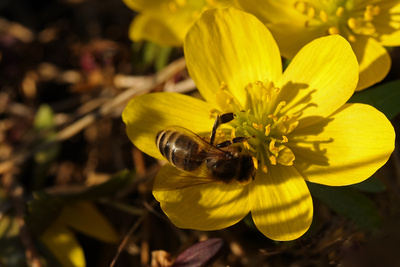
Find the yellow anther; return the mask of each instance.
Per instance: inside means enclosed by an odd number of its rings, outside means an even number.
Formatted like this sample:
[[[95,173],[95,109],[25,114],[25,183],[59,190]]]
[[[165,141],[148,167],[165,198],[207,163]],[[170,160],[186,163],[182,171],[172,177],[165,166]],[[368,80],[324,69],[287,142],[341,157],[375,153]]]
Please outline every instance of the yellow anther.
[[[266,127],[265,125],[265,136],[269,136],[271,130],[271,126],[269,123]]]
[[[331,35],[340,34],[340,32],[338,28],[336,27],[331,27],[328,29],[328,33]]]
[[[375,5],[372,11],[373,15],[376,16],[380,14],[380,7],[377,5]]]
[[[215,119],[220,113],[217,109],[211,109],[209,113],[209,118],[211,119]]]
[[[270,156],[270,158],[269,158],[272,165],[276,165],[277,161],[275,156]]]
[[[358,27],[358,23],[356,19],[352,17],[348,19],[348,26],[352,29],[354,30],[355,29]]]
[[[244,148],[250,151],[255,152],[255,151],[250,145],[247,141],[248,140],[242,142],[244,147],[246,147]]]
[[[172,12],[176,12],[177,11],[177,7],[175,3],[174,2],[170,2],[168,5],[168,7],[171,13]]]
[[[178,6],[185,6],[186,4],[186,0],[175,0],[175,2],[176,2]]]
[[[277,155],[279,152],[280,151],[279,148],[275,147],[276,140],[274,139],[270,142],[269,147],[269,151],[275,155]]]
[[[226,103],[227,105],[231,105],[234,101],[232,98],[228,98],[227,100],[226,98]]]
[[[288,121],[290,117],[288,115],[284,115],[282,121],[284,122]]]
[[[256,170],[257,168],[258,170],[258,162],[257,158],[253,157],[252,158],[253,164]]]
[[[278,118],[274,115],[270,114],[269,116],[268,114],[268,118],[272,119],[274,122],[277,122]]]
[[[206,3],[210,6],[215,6],[216,4],[216,0],[207,0]]]
[[[328,22],[328,17],[327,13],[323,10],[321,10],[320,13],[320,17],[321,21],[326,22],[324,23]]]
[[[301,13],[304,13],[306,8],[306,6],[305,2],[301,1],[299,1],[295,3],[295,9]]]
[[[349,42],[354,42],[352,43],[356,42],[356,37],[353,35],[349,35],[348,38]]]
[[[283,138],[282,143],[287,143],[288,142],[288,138],[287,137],[283,135],[282,138],[282,140]]]
[[[256,81],[255,84],[261,87],[262,85],[263,87],[263,82],[261,81]]]
[[[252,123],[253,128],[255,128],[257,130],[261,130],[263,127],[263,125],[261,124]]]
[[[220,84],[220,85],[219,89],[222,90],[228,89],[226,88],[228,87],[226,83],[222,81]]]
[[[341,6],[339,7],[338,7],[336,11],[336,15],[337,17],[341,17],[342,16],[344,12],[344,8]]]
[[[265,173],[267,173],[268,170],[266,165],[263,165],[262,167],[262,171]]]
[[[368,9],[364,12],[364,19],[367,21],[372,21],[374,17],[373,18],[373,14],[371,10],[370,12]]]
[[[246,87],[247,90],[251,90],[253,88],[253,84],[251,83],[249,83]]]
[[[309,7],[307,11],[307,16],[310,18],[314,18],[315,14],[315,9],[313,7]]]

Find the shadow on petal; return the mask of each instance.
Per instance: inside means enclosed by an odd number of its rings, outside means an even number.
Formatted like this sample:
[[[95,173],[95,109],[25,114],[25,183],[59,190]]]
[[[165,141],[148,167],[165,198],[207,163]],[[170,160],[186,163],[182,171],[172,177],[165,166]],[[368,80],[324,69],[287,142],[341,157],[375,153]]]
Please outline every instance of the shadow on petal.
[[[251,203],[251,212],[255,223],[258,229],[268,237],[275,240],[292,240],[298,238],[307,231],[312,221],[313,209],[312,199],[306,184],[302,176],[294,167],[272,166],[267,174],[261,173],[256,178],[256,182],[251,187],[250,195]]]
[[[154,197],[161,203],[161,207],[166,214],[177,227],[201,230],[215,230],[225,228],[238,222],[247,215],[250,210],[248,206],[248,187],[239,184],[235,182],[228,184],[216,182],[205,177],[198,177],[183,173],[170,164],[166,164],[160,171],[155,180],[153,192]]]

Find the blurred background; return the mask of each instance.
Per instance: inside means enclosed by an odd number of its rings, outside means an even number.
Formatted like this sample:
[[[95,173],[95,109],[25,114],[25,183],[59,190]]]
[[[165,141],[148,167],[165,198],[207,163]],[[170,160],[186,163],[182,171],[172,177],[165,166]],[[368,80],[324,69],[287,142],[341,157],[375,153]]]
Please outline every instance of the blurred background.
[[[399,152],[397,148],[387,164],[365,183],[348,188],[312,189],[315,209],[314,222],[308,233],[298,240],[290,242],[271,241],[256,230],[250,217],[227,229],[210,232],[177,229],[165,216],[152,196],[151,184],[161,164],[135,148],[126,136],[121,114],[127,102],[137,95],[158,91],[180,92],[198,96],[185,68],[182,48],[161,47],[149,42],[133,43],[128,37],[129,26],[135,14],[120,0],[0,0],[0,266],[109,266],[116,256],[115,266],[155,266],[176,257],[187,248],[200,241],[212,238],[219,238],[217,243],[208,243],[190,252],[211,252],[214,266],[399,266],[400,230],[400,169]],[[390,49],[393,64],[389,76],[376,87],[394,81],[399,91],[400,67],[400,48]],[[398,133],[399,117],[393,114],[392,121]]]

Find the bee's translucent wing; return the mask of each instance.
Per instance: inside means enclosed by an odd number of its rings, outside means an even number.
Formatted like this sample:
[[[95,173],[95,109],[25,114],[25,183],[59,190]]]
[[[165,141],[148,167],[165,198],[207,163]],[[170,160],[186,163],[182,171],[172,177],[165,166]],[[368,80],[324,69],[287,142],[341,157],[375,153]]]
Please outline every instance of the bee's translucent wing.
[[[157,175],[153,185],[153,190],[173,190],[195,186],[210,183],[218,183],[218,182],[208,177],[204,169],[204,165],[201,166],[194,172],[187,173],[180,170],[171,164],[167,162],[160,170]]]

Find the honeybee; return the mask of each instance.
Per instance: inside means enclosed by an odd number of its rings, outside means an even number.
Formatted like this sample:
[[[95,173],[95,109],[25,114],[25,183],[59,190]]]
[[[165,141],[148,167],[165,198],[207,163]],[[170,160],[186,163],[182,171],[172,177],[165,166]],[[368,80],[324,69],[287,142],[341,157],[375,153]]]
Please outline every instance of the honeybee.
[[[214,144],[217,129],[220,124],[231,121],[234,117],[234,113],[227,113],[217,117],[212,130],[209,142],[188,129],[178,126],[171,126],[159,132],[156,137],[156,143],[157,147],[166,160],[179,169],[187,173],[193,173],[199,170],[203,171],[205,177],[213,181],[229,183],[235,180],[241,183],[247,183],[253,178],[255,171],[252,155],[243,152],[241,146],[233,145],[244,141],[248,138],[242,137],[238,137],[218,144]]]

